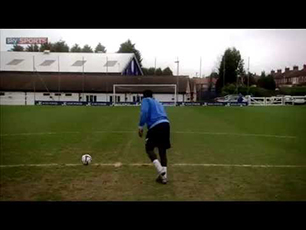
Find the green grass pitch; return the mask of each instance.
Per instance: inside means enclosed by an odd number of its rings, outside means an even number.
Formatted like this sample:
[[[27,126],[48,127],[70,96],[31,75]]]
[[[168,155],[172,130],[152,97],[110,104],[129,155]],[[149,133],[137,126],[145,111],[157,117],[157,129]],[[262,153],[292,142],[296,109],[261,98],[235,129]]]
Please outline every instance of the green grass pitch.
[[[151,164],[144,150],[144,138],[139,138],[137,132],[140,107],[111,107],[19,106],[0,106],[1,112],[0,130],[1,160],[0,200],[5,201],[77,201],[227,201],[279,201],[306,200],[306,106],[256,107],[165,107],[171,122],[171,137],[172,147],[168,152],[168,168],[169,184],[163,185],[155,183],[156,173],[155,168],[150,165],[134,166],[130,164],[144,163]],[[87,153],[93,157],[92,165],[84,167],[81,163],[81,156]],[[94,164],[113,164],[119,162],[123,165],[119,167]],[[250,167],[267,165],[280,167]],[[46,166],[26,166],[30,164],[37,164]],[[64,164],[76,164],[70,166]]]

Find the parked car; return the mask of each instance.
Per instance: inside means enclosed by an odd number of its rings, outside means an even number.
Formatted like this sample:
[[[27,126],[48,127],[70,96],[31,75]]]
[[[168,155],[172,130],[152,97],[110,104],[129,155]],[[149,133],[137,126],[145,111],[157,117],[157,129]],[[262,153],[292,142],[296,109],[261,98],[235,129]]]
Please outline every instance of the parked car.
[[[284,95],[285,101],[285,103],[288,104],[302,104],[306,103],[306,99],[305,101],[306,95],[305,97],[301,96],[302,97],[297,96],[291,97],[293,96],[287,95],[285,97]]]
[[[227,95],[223,97],[219,97],[215,98],[215,102],[223,102],[221,103],[225,102],[228,103],[233,102],[237,102],[239,97],[239,95]],[[243,101],[241,102],[248,102],[248,99],[245,97],[243,97]]]

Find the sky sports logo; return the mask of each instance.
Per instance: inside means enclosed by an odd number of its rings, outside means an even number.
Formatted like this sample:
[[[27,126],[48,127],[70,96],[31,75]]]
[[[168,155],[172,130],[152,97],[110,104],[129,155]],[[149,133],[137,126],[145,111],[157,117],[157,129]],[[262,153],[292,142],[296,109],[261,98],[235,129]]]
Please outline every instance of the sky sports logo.
[[[48,43],[48,38],[46,37],[35,37],[37,38],[29,37],[12,37],[10,38],[6,38],[6,44],[15,44],[22,45],[31,44],[43,44]]]

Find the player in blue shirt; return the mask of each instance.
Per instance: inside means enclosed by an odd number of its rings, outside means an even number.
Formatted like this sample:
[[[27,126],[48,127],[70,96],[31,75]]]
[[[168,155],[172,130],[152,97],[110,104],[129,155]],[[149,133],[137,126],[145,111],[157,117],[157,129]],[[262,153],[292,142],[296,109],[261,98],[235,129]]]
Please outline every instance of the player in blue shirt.
[[[153,94],[151,90],[145,90],[143,94],[144,97],[142,101],[141,107],[141,111],[139,125],[139,129],[138,133],[141,138],[143,135],[143,128],[146,123],[148,131],[146,135],[146,141],[145,148],[149,158],[150,158],[156,168],[158,175],[156,181],[163,184],[167,184],[167,161],[166,150],[171,148],[170,139],[170,123],[167,116],[163,106],[156,100],[152,96]],[[155,146],[159,149],[160,162],[157,157],[154,151]]]
[[[238,103],[242,103],[243,101],[243,97],[241,93],[239,93],[238,100],[237,101]]]

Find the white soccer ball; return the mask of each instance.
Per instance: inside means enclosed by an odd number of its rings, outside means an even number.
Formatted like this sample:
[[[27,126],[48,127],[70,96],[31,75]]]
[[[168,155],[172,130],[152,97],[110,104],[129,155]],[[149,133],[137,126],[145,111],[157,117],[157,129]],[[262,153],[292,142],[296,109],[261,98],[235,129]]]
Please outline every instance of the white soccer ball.
[[[86,154],[82,156],[82,163],[85,165],[89,165],[91,163],[92,159],[92,157],[88,154]]]

